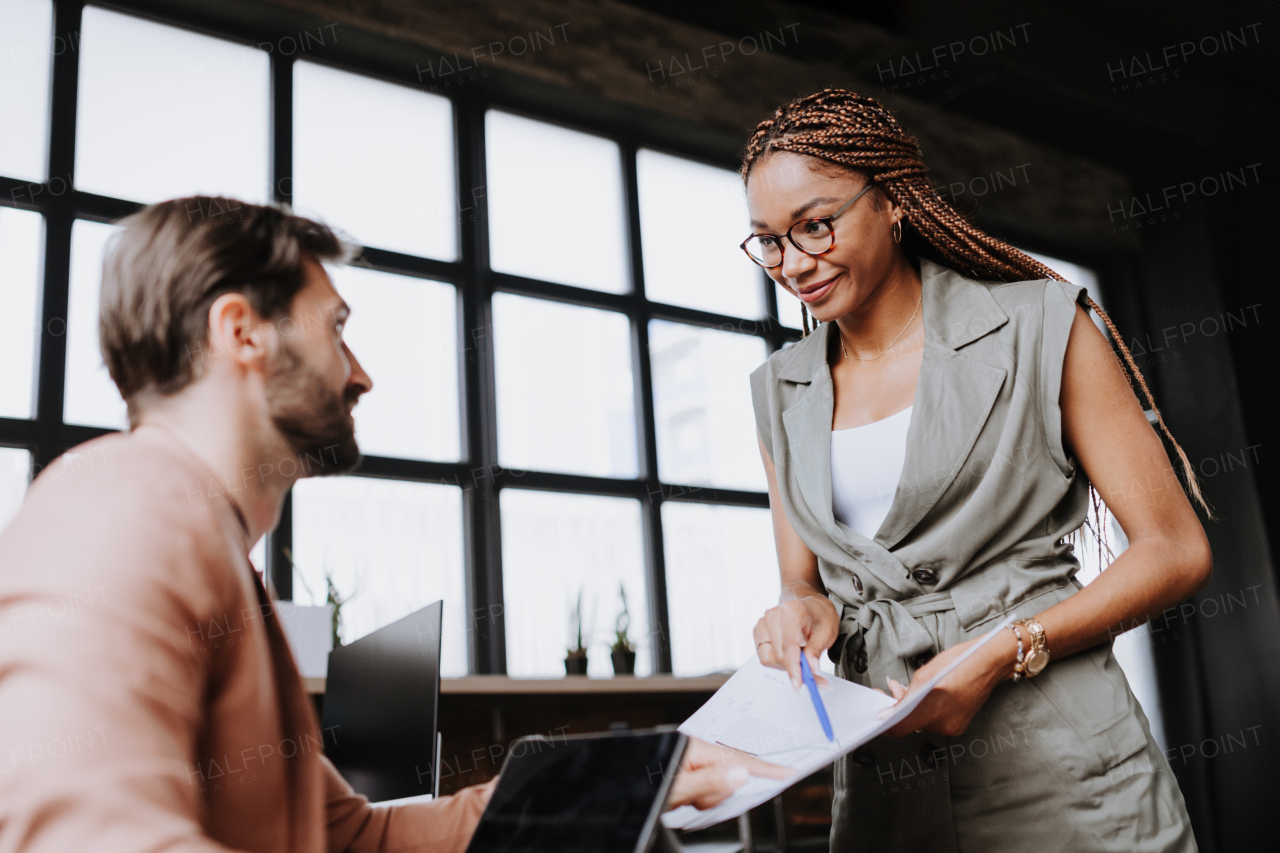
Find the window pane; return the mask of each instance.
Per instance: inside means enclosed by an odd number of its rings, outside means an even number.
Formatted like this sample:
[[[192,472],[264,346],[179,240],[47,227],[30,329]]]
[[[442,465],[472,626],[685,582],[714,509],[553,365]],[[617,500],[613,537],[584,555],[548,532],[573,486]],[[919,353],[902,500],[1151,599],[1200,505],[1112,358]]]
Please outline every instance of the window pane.
[[[764,316],[763,278],[759,269],[738,246],[751,230],[742,181],[735,172],[647,150],[637,152],[637,168],[646,296],[651,300],[730,315],[757,318]]]
[[[620,150],[611,140],[492,110],[486,114],[487,195],[492,268],[497,271],[615,293],[629,290]]]
[[[249,558],[254,569],[260,572],[265,572],[267,563],[266,558],[266,537],[262,536],[255,544],[250,551]]]
[[[0,8],[3,24],[0,28],[0,116],[4,117],[5,130],[0,135],[0,174],[10,177],[41,182],[46,175],[49,101],[52,60],[52,3],[47,0],[4,0]]]
[[[660,478],[663,482],[765,491],[766,483],[760,456],[749,385],[749,373],[767,358],[765,342],[757,337],[663,321],[650,321],[650,342]]]
[[[88,6],[83,15],[78,98],[76,172],[77,188],[95,193],[147,202],[194,194],[222,194],[257,203],[268,197],[268,57],[264,51]]]
[[[15,448],[0,448],[0,532],[6,527],[21,507],[29,481],[31,460],[28,450]]]
[[[801,303],[798,298],[774,282],[775,296],[779,313],[778,319],[782,325],[796,329],[802,329]]]
[[[629,637],[637,648],[636,675],[652,672],[639,502],[631,499],[506,489],[500,492],[502,538],[504,605],[508,674],[520,676],[564,676],[566,650],[577,642],[569,621],[581,589],[582,595],[584,644],[588,647],[588,675],[611,675],[613,666],[609,654],[620,609],[619,586],[625,587],[630,619]]]
[[[494,337],[499,459],[504,467],[555,471],[599,476],[634,477],[638,471],[629,322],[623,314],[501,293],[493,296]]]
[[[463,571],[461,489],[449,486],[354,477],[303,479],[293,488],[293,600],[300,605],[323,605],[326,599],[326,576],[331,578],[340,595],[348,599],[341,609],[343,640],[348,643],[442,598],[444,603],[441,673],[446,676],[467,674],[466,604]]]
[[[451,261],[458,258],[452,108],[447,98],[302,61],[294,68],[294,202],[302,214],[314,214],[343,229],[364,245]]]
[[[0,363],[5,367],[0,373],[0,417],[28,418],[32,415],[35,357],[40,320],[38,315],[41,286],[41,258],[43,243],[43,220],[38,213],[0,207],[0,335]]]
[[[374,381],[374,390],[362,398],[356,411],[357,439],[363,454],[452,461],[460,458],[460,427],[456,330],[456,290],[449,284],[352,267],[329,268],[335,286],[353,310],[343,335],[354,354]]]
[[[1097,275],[1092,269],[1045,255],[1023,250],[1026,254],[1048,266],[1068,281],[1084,287],[1090,297],[1106,311],[1106,305],[1102,297]],[[1094,322],[1102,332],[1104,336],[1109,336],[1109,331],[1103,322],[1092,310],[1090,315]]]
[[[668,502],[661,505],[673,667],[675,675],[698,675],[725,670],[735,670],[755,654],[752,630],[765,611],[779,603],[780,579],[769,510],[690,503]]]
[[[79,220],[74,223],[72,233],[69,306],[64,417],[64,422],[124,429],[127,425],[126,407],[102,360],[99,346],[98,327],[100,292],[104,250],[108,239],[118,230],[117,226]]]

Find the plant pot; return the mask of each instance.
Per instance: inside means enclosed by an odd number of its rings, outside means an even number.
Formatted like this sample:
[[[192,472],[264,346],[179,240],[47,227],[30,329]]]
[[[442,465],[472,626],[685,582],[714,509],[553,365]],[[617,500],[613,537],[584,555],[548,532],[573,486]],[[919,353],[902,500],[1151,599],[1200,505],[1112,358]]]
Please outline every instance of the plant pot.
[[[611,653],[613,668],[616,675],[634,675],[636,656],[636,652],[633,650],[614,649]]]
[[[587,674],[588,660],[587,656],[585,655],[568,655],[565,659],[565,667],[567,675],[581,675],[585,676]]]

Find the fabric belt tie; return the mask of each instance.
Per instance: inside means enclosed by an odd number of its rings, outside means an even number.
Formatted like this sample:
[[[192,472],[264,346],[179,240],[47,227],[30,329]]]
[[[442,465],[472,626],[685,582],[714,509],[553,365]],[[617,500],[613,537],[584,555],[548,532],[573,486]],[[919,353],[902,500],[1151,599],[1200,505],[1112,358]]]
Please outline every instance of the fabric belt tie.
[[[844,604],[839,632],[845,646],[839,651],[842,664],[845,650],[848,646],[848,639],[855,635],[862,635],[866,647],[871,639],[886,643],[894,656],[904,660],[934,649],[934,639],[916,620],[917,616],[954,610],[955,605],[950,592],[937,592],[902,601],[887,599],[874,599],[860,606]]]

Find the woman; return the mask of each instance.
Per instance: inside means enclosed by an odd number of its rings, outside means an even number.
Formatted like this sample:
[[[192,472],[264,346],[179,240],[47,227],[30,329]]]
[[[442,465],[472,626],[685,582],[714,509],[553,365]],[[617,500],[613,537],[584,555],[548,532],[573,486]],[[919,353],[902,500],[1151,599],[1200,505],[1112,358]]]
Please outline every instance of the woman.
[[[917,144],[877,101],[841,90],[829,90],[789,103],[757,128],[741,164],[754,233],[742,246],[777,283],[801,300],[817,329],[752,373],[752,389],[782,577],[782,601],[759,621],[754,633],[761,662],[787,671],[798,686],[802,652],[816,670],[818,655],[828,650],[842,677],[904,696],[904,685],[926,681],[1012,611],[1025,621],[1005,629],[946,678],[901,725],[837,763],[831,849],[1150,851],[1194,851],[1195,843],[1179,788],[1109,647],[1115,634],[1183,600],[1208,583],[1212,563],[1204,532],[1117,358],[1086,312],[1096,310],[1146,392],[1123,341],[1098,306],[1048,268],[971,225],[931,191]],[[1130,547],[1086,589],[1073,580],[1079,565],[1065,539],[1083,525],[1092,484],[1128,535]],[[1195,498],[1201,499],[1189,463],[1161,420]]]

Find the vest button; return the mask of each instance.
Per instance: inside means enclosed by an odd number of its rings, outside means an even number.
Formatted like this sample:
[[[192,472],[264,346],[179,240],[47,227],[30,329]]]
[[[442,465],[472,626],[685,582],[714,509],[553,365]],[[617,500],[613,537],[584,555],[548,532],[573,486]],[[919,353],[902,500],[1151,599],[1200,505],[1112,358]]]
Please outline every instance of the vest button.
[[[937,580],[935,573],[928,569],[917,569],[912,572],[913,579],[918,583],[923,585],[934,584]]]
[[[938,749],[930,742],[925,742],[917,756],[924,765],[932,769],[937,769],[938,764],[936,755],[934,754]]]
[[[874,753],[869,747],[864,745],[853,752],[851,756],[852,760],[861,767],[870,767],[875,761]]]
[[[868,658],[865,650],[860,650],[855,653],[853,662],[854,668],[857,673],[861,674],[866,672],[868,667]]]
[[[859,576],[856,573],[852,573],[852,581],[855,591],[860,594],[863,593],[863,584]]]

